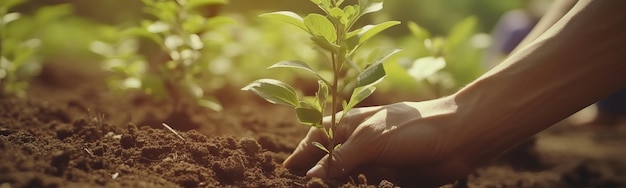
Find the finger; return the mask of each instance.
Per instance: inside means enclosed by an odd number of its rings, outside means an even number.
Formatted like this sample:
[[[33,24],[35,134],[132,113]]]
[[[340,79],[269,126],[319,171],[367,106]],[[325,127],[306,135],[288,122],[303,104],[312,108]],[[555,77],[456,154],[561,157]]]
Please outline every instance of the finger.
[[[312,144],[314,142],[318,142],[323,144],[327,144],[327,140],[323,131],[316,128],[312,127],[304,138],[300,142],[292,154],[283,162],[283,166],[289,169],[298,170],[305,170],[310,168],[318,162],[326,153]]]
[[[328,140],[325,134],[322,130],[312,127],[290,156],[283,162],[283,166],[289,169],[300,170],[304,170],[309,169],[315,165],[326,153],[322,150],[312,144],[314,142],[318,142],[324,145],[328,145]],[[335,143],[343,143],[351,134],[351,133],[361,121],[381,107],[368,107],[366,108],[354,109],[350,111],[344,121],[335,131]],[[329,128],[331,120],[331,116],[326,116],[324,119],[324,126]],[[338,117],[342,114],[341,113],[337,113]]]
[[[372,156],[376,154],[381,148],[375,143],[379,135],[381,129],[376,129],[386,120],[387,110],[382,110],[377,112],[368,119],[360,124],[356,130],[352,130],[354,135],[350,134],[344,144],[333,152],[332,153],[332,157],[325,157],[314,167],[307,172],[307,176],[325,178],[329,177],[332,178],[344,175],[365,162],[374,162]]]
[[[336,149],[332,152],[332,158],[327,155],[323,158],[312,168],[305,174],[309,177],[330,178],[342,176],[351,171],[363,161],[362,158],[363,154],[359,150],[358,146],[351,144],[352,142],[348,141],[340,147]]]

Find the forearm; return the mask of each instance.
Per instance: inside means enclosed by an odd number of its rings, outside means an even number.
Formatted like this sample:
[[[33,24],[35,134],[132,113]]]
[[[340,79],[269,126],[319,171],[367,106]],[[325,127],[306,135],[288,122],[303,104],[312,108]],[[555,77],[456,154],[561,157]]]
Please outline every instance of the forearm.
[[[537,39],[521,50],[513,54],[501,64],[461,90],[453,96],[458,106],[459,117],[466,125],[459,125],[461,143],[471,143],[471,145],[461,145],[459,149],[476,155],[468,156],[472,162],[477,162],[491,157],[563,119],[582,108],[626,86],[626,35],[626,31],[623,27],[626,23],[626,15],[622,9],[626,4],[624,0],[599,1],[581,1],[567,15]]]

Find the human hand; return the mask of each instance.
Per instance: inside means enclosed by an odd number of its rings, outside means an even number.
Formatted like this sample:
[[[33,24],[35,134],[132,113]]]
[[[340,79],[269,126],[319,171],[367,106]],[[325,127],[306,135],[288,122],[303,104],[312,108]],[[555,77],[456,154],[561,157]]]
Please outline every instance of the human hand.
[[[455,138],[456,105],[447,98],[434,100],[421,102],[405,102],[382,106],[358,108],[351,110],[337,127],[335,137],[337,143],[343,143],[341,147],[337,148],[333,153],[332,159],[323,151],[311,144],[313,142],[319,142],[325,145],[329,143],[322,131],[316,128],[311,128],[306,136],[291,155],[283,163],[288,169],[304,170],[309,169],[306,175],[310,177],[333,178],[355,173],[365,173],[369,179],[385,179],[422,185],[437,185],[449,182],[466,175],[471,169],[463,155],[457,155],[456,150],[460,145],[460,140]],[[329,126],[329,121],[325,121],[325,126]]]

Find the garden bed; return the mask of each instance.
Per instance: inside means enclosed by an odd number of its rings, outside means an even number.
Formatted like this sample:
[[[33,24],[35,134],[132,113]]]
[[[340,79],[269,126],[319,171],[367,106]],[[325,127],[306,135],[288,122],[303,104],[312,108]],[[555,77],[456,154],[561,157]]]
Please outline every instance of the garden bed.
[[[224,104],[224,112],[216,112],[190,105],[182,112],[171,114],[171,105],[166,101],[156,102],[138,94],[129,93],[121,95],[110,92],[105,84],[106,74],[93,65],[82,65],[53,63],[46,64],[41,74],[32,81],[28,98],[1,97],[0,103],[0,187],[91,187],[95,186],[122,187],[296,187],[329,185],[333,187],[341,185],[349,187],[364,186],[359,179],[327,182],[305,179],[300,172],[289,171],[280,165],[306,133],[307,127],[299,124],[290,108],[269,104],[250,92],[239,91],[239,87],[224,87],[215,94]],[[626,125],[600,128],[576,127],[563,122],[543,132],[500,157],[491,164],[480,168],[463,180],[445,186],[449,187],[626,187]],[[391,93],[376,93],[366,104],[382,104],[400,100]],[[160,125],[164,122],[178,130],[182,138]],[[392,186],[393,182],[368,182],[372,186]],[[410,187],[421,187],[418,185],[406,185]]]

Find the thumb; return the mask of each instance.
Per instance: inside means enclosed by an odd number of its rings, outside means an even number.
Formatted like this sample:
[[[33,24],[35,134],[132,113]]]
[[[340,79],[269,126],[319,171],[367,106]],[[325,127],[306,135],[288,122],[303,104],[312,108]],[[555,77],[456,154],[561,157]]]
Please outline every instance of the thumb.
[[[350,144],[352,142],[348,141],[332,152],[332,157],[328,157],[331,155],[327,155],[320,160],[316,165],[309,170],[306,174],[307,177],[330,178],[339,177],[345,175],[352,170],[360,165],[364,160],[364,154],[359,154],[359,150],[355,144]]]

